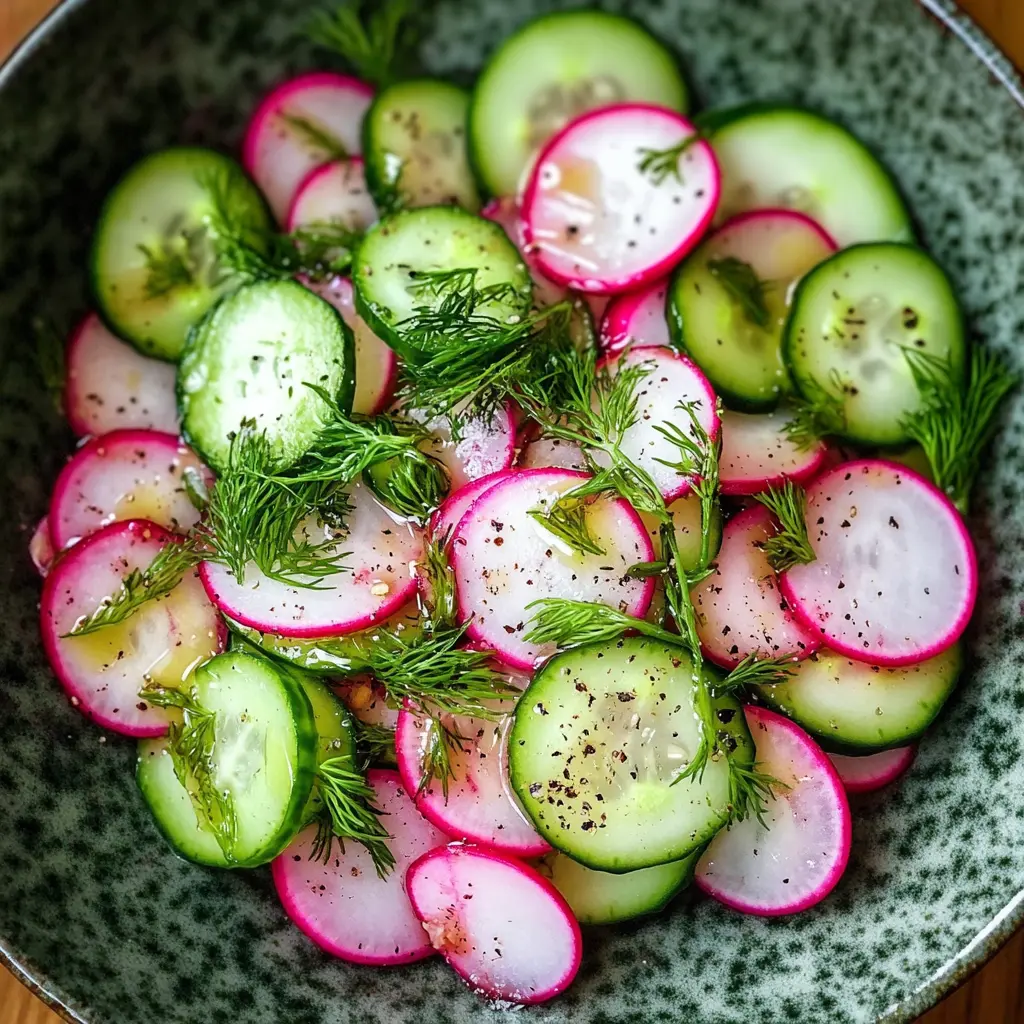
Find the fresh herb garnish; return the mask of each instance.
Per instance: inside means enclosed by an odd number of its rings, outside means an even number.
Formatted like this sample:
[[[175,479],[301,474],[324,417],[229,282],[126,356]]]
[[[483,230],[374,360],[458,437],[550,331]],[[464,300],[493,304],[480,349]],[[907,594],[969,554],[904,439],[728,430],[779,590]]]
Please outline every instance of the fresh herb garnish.
[[[673,146],[660,150],[643,147],[638,150],[640,158],[637,168],[641,174],[647,175],[655,186],[659,186],[671,176],[680,184],[685,184],[680,165],[684,154],[697,143],[704,140],[705,136],[699,130]]]
[[[139,245],[138,249],[143,254],[146,271],[144,294],[149,299],[162,298],[180,287],[192,285],[199,274],[204,261],[206,232],[204,226],[190,229],[184,228],[171,232],[156,246]]]
[[[771,322],[771,315],[766,300],[766,294],[771,284],[760,279],[751,264],[734,257],[728,256],[724,258],[708,260],[707,270],[723,287],[728,294],[739,306],[748,322],[763,330],[767,330]]]
[[[445,803],[449,794],[449,783],[457,778],[451,758],[457,753],[464,753],[469,738],[459,733],[457,727],[449,725],[437,717],[428,717],[427,722],[428,733],[421,760],[421,776],[418,786],[418,793],[423,793],[435,779],[440,785]]]
[[[456,628],[458,624],[455,577],[447,553],[449,538],[447,534],[441,537],[432,536],[426,541],[423,560],[417,564],[416,571],[424,580],[426,597],[421,610],[428,631],[444,630]]]
[[[816,556],[809,539],[806,521],[806,494],[803,488],[787,479],[781,488],[769,487],[768,491],[754,496],[757,501],[771,511],[778,521],[777,532],[764,543],[763,550],[772,568],[780,573],[796,565],[814,562]]]
[[[951,362],[909,347],[903,350],[921,397],[921,407],[906,418],[902,425],[913,440],[920,444],[928,458],[936,484],[963,513],[967,510],[971,491],[984,450],[994,434],[996,415],[1003,400],[1020,382],[997,353],[976,344],[972,349],[966,382],[953,372]]]
[[[348,158],[349,154],[344,144],[326,129],[309,118],[287,112],[282,110],[277,116],[289,126],[298,132],[309,146],[322,152],[329,161],[343,160]]]
[[[353,716],[352,722],[355,731],[359,768],[364,771],[373,764],[386,761],[393,761],[395,757],[395,731],[384,726],[365,722]]]
[[[313,41],[341,55],[352,67],[359,77],[377,86],[389,84],[397,76],[397,70],[415,32],[410,20],[417,6],[413,0],[349,0],[330,13],[323,11],[317,14],[308,32]]]
[[[847,425],[846,413],[842,396],[849,391],[850,385],[843,381],[837,370],[833,370],[830,375],[830,388],[826,389],[808,377],[800,381],[801,396],[792,396],[788,399],[789,409],[789,418],[783,428],[788,439],[801,451],[808,451],[816,447],[825,437],[844,433]]]
[[[588,502],[584,499],[574,500],[553,503],[549,508],[529,510],[528,514],[546,530],[573,550],[594,555],[602,555],[606,552],[595,540],[590,531],[587,518]]]
[[[723,680],[712,684],[712,689],[716,694],[734,692],[751,687],[780,684],[786,682],[792,674],[793,667],[797,659],[792,656],[773,658],[764,658],[751,653],[743,659]]]

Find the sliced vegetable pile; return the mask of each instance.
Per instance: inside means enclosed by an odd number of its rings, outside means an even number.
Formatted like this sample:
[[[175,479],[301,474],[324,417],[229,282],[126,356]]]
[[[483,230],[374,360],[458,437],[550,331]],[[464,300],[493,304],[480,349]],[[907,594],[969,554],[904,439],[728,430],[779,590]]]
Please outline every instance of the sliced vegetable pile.
[[[641,26],[615,15],[577,10],[532,21],[496,50],[471,93],[443,81],[400,78],[410,2],[322,16],[315,35],[346,57],[359,78],[319,71],[283,83],[257,107],[239,161],[202,148],[174,148],[147,155],[112,191],[99,218],[90,267],[96,306],[66,346],[65,413],[82,442],[62,472],[30,550],[45,580],[40,614],[46,651],[73,704],[101,726],[139,739],[138,784],[159,828],[178,854],[198,864],[237,869],[270,863],[285,912],[325,951],[359,964],[403,964],[437,953],[481,996],[525,1005],[554,997],[571,982],[581,962],[580,925],[607,924],[662,910],[690,882],[731,909],[759,915],[792,914],[822,901],[842,877],[852,843],[848,797],[894,781],[955,686],[979,581],[965,515],[977,466],[1013,377],[989,349],[970,346],[949,278],[913,240],[910,217],[889,174],[846,129],[806,110],[751,106],[687,117],[684,81],[671,54]]]

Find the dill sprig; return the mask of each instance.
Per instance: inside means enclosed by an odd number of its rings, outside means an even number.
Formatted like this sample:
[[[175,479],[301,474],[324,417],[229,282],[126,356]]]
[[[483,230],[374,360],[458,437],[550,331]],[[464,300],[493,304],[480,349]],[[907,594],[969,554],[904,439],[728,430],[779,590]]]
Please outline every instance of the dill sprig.
[[[447,724],[437,717],[432,716],[427,719],[427,737],[421,760],[421,775],[418,787],[418,793],[423,793],[435,779],[440,785],[445,803],[448,799],[450,782],[457,778],[452,760],[456,753],[464,753],[469,738],[461,734],[456,726]]]
[[[138,244],[138,249],[143,255],[146,271],[144,294],[149,299],[162,298],[180,287],[192,285],[200,273],[204,264],[207,229],[203,225],[191,228],[182,227],[171,231],[157,246]]]
[[[599,556],[605,554],[605,550],[596,542],[589,528],[587,513],[588,504],[585,498],[566,502],[560,501],[553,503],[549,508],[529,510],[528,515],[543,526],[545,530],[564,543],[572,550]]]
[[[348,158],[349,154],[344,144],[328,130],[310,118],[282,111],[278,113],[278,117],[301,135],[309,146],[321,151],[329,161],[343,160]]]
[[[730,758],[729,767],[729,797],[731,810],[730,821],[739,823],[752,815],[766,830],[768,826],[765,816],[768,800],[776,800],[776,790],[789,788],[783,782],[772,776],[757,770],[756,764],[748,766]]]
[[[767,330],[770,326],[771,316],[766,300],[766,294],[771,284],[760,279],[751,264],[734,257],[730,256],[707,261],[707,270],[722,286],[728,294],[739,306],[748,322],[763,330]]]
[[[1020,382],[998,354],[981,346],[973,346],[966,381],[961,381],[953,371],[951,362],[912,348],[903,349],[921,398],[921,407],[904,420],[904,430],[923,448],[931,466],[936,485],[945,492],[961,512],[967,512],[972,486],[980,466],[981,457],[994,433],[997,413],[1003,400]]]
[[[423,559],[416,566],[417,573],[425,582],[426,601],[421,611],[426,627],[429,631],[446,630],[456,628],[458,624],[455,578],[448,556],[448,546],[451,530],[443,537],[431,536],[425,544]]]
[[[373,764],[395,759],[395,731],[381,725],[368,723],[354,717],[352,721],[355,732],[359,768],[364,771]]]
[[[748,688],[767,685],[775,685],[786,682],[792,674],[797,659],[792,656],[786,656],[774,658],[763,658],[751,653],[745,657],[723,680],[714,682],[711,688],[716,694],[734,692]]]
[[[842,396],[849,390],[849,385],[834,368],[829,377],[830,388],[826,388],[809,378],[802,378],[799,383],[801,395],[789,397],[789,417],[783,429],[788,438],[799,450],[806,451],[813,449],[827,436],[843,434],[846,430],[847,420]]]
[[[698,131],[673,146],[660,150],[643,147],[638,149],[640,160],[637,167],[641,174],[648,176],[655,186],[659,186],[670,177],[674,178],[678,184],[685,184],[681,168],[682,157],[694,145],[706,137]]]
[[[325,759],[318,767],[316,773],[316,784],[323,807],[310,857],[327,863],[330,859],[334,841],[338,842],[343,853],[345,840],[357,841],[368,851],[379,877],[384,880],[395,866],[395,859],[387,843],[391,836],[380,820],[382,812],[375,804],[375,792],[356,765],[351,754]]]
[[[170,540],[157,554],[145,569],[133,569],[123,576],[118,590],[100,601],[95,610],[77,620],[70,631],[61,637],[75,637],[88,635],[126,620],[133,615],[147,602],[167,595],[178,585],[188,572],[194,569],[205,558],[199,546],[192,538],[179,542]]]
[[[781,488],[769,487],[768,491],[755,495],[755,500],[767,508],[778,521],[775,534],[764,543],[763,550],[772,568],[777,572],[783,572],[795,565],[812,563],[817,558],[809,539],[806,518],[806,493],[803,488],[787,479]]]
[[[139,698],[151,705],[181,711],[181,722],[171,722],[168,739],[168,748],[177,779],[189,795],[201,823],[214,836],[226,859],[233,862],[238,826],[233,797],[217,780],[215,754],[217,738],[217,715],[201,704],[195,687],[183,690],[154,686],[140,691]]]
[[[339,54],[359,76],[377,86],[384,86],[395,79],[398,65],[414,34],[409,17],[417,10],[414,0],[348,0],[332,12],[322,11],[316,15],[309,29],[309,35],[313,41]]]

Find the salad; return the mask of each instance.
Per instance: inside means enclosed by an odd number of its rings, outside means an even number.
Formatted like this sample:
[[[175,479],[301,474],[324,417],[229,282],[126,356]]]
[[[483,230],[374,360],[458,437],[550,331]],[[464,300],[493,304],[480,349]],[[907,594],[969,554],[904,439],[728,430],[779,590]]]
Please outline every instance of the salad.
[[[515,1005],[545,1001],[570,985],[582,958],[581,929],[663,911],[690,883],[735,912],[790,915],[823,901],[842,877],[852,844],[849,796],[896,780],[957,683],[979,580],[966,514],[978,464],[1014,379],[995,352],[969,341],[950,279],[919,244],[896,183],[847,128],[805,109],[755,104],[688,115],[688,92],[675,57],[639,23],[580,9],[534,19],[496,49],[470,92],[446,81],[401,76],[416,38],[414,4],[398,0],[321,15],[312,32],[356,73],[306,73],[275,88],[253,112],[239,157],[180,145],[145,156],[115,185],[98,216],[89,270],[95,304],[61,352],[63,410],[80,443],[60,474],[30,550],[44,578],[40,623],[47,656],[72,703],[98,725],[138,741],[137,786],[165,840],[187,861],[228,870],[269,865],[285,912],[321,948],[351,963],[397,966],[437,953],[481,996]]]

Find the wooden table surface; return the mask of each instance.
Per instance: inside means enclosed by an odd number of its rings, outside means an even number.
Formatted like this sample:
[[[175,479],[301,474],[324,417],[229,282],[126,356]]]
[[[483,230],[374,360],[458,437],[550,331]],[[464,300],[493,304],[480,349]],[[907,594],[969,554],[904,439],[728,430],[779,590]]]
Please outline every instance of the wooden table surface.
[[[1020,932],[981,972],[922,1019],[918,1024],[1024,1024],[1024,988],[1021,977],[1024,972],[1024,932]],[[1024,0],[960,0],[961,5],[975,16],[1020,67],[1024,67]],[[59,1019],[0,967],[0,1024],[59,1024]],[[0,0],[0,61],[54,4],[56,0]]]

